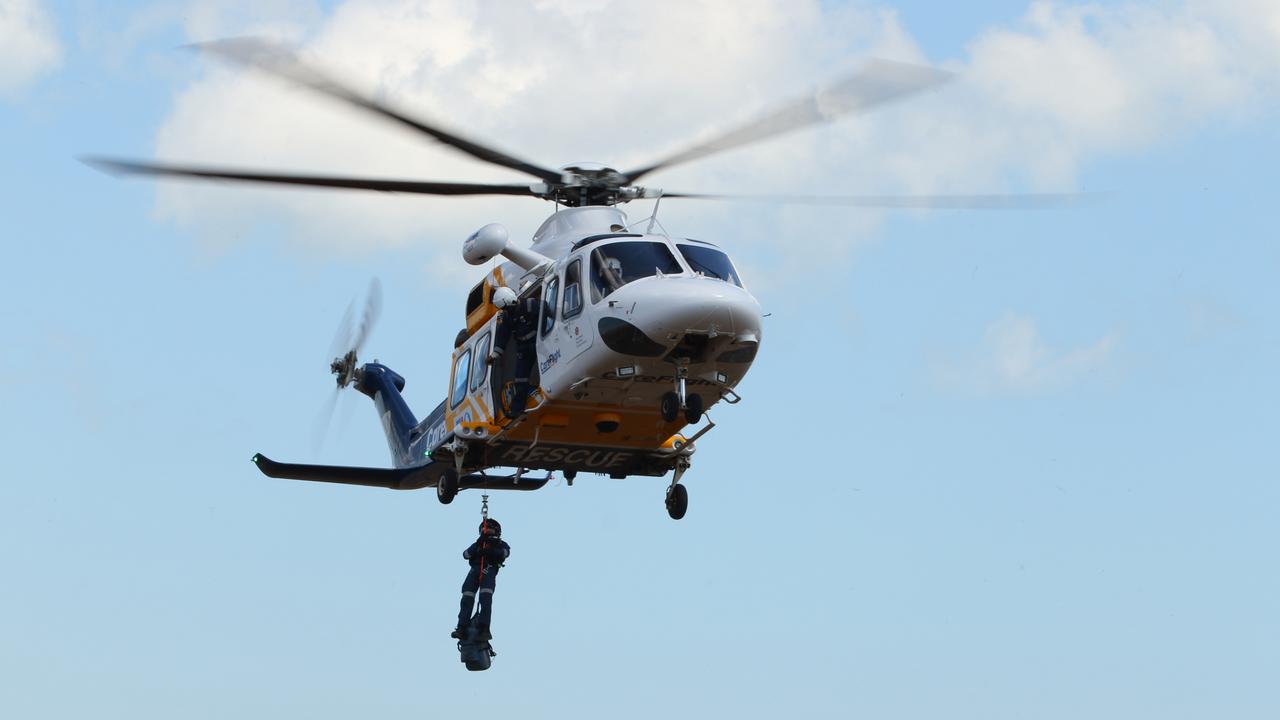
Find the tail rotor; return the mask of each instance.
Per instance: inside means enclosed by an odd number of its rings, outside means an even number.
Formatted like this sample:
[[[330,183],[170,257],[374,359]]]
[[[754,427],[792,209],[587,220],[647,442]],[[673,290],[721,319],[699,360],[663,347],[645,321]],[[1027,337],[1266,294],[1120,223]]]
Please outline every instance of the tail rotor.
[[[318,450],[326,438],[341,390],[349,385],[359,382],[361,375],[358,353],[366,342],[381,313],[382,295],[380,283],[376,277],[371,280],[367,296],[357,325],[354,316],[355,300],[347,308],[335,334],[329,353],[334,357],[330,364],[330,371],[335,377],[335,390],[317,419],[315,431],[315,445]]]
[[[353,325],[353,314],[354,302],[347,309],[336,333],[331,351],[335,356],[330,365],[330,370],[335,377],[338,390],[359,380],[358,352],[362,349],[381,313],[382,296],[380,283],[375,277],[371,282],[358,325]]]

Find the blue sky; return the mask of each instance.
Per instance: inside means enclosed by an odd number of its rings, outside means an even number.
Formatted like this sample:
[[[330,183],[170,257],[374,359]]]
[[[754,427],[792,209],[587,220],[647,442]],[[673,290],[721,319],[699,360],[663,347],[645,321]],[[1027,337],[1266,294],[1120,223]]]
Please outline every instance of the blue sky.
[[[1,396],[6,473],[0,487],[0,713],[8,717],[428,716],[477,710],[540,717],[827,713],[900,718],[1273,718],[1280,710],[1280,583],[1275,574],[1280,335],[1274,222],[1280,17],[1268,3],[967,4],[940,11],[927,4],[539,4],[200,1],[168,4],[0,3],[0,123],[4,144]],[[386,307],[367,351],[406,376],[408,402],[421,416],[444,394],[449,351],[473,272],[458,256],[465,233],[494,220],[528,236],[549,208],[531,201],[373,198],[113,180],[74,158],[93,153],[438,179],[510,179],[315,98],[214,65],[178,45],[249,32],[283,37],[395,101],[544,163],[645,161],[877,56],[939,64],[958,73],[952,86],[923,98],[662,174],[672,190],[806,193],[1099,191],[1103,200],[1071,211],[914,213],[669,203],[660,216],[670,232],[717,241],[731,250],[767,313],[763,348],[735,407],[722,407],[689,475],[690,515],[670,521],[659,480],[594,478],[491,500],[515,550],[498,583],[494,669],[467,674],[447,638],[480,506],[471,492],[444,508],[430,494],[269,481],[247,461],[256,450],[283,460],[386,465],[384,437],[364,397],[344,397],[327,446],[314,450],[311,424],[330,393],[326,349],[347,302],[379,276]]]

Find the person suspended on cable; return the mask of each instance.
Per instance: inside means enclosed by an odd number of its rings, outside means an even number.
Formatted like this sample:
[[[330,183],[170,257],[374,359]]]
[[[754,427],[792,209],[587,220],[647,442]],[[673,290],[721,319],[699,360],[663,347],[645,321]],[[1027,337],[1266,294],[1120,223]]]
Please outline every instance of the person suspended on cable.
[[[512,419],[523,415],[530,390],[530,375],[536,361],[536,338],[538,323],[539,301],[534,295],[519,301],[511,288],[501,287],[494,292],[492,302],[500,311],[492,351],[488,358],[490,365],[501,359],[509,338],[515,338],[514,390],[509,415]]]
[[[471,566],[462,587],[462,596],[457,626],[450,636],[459,639],[464,638],[464,630],[471,621],[473,607],[478,594],[479,610],[476,619],[480,639],[487,640],[491,638],[490,628],[493,596],[498,572],[510,554],[510,547],[501,537],[501,525],[493,518],[485,518],[479,526],[480,537],[464,551],[463,556]]]

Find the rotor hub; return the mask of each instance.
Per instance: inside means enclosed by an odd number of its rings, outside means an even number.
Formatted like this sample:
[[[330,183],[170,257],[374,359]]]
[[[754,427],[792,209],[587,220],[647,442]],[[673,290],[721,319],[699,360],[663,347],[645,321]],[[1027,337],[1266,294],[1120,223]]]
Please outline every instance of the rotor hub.
[[[608,206],[623,203],[642,197],[646,197],[644,189],[630,186],[628,178],[617,170],[598,163],[578,163],[562,167],[562,181],[558,183],[542,183],[530,187],[534,194],[569,207],[590,206]]]
[[[330,365],[330,371],[334,375],[337,386],[343,388],[358,381],[360,376],[356,351],[352,349],[341,357],[335,358]]]

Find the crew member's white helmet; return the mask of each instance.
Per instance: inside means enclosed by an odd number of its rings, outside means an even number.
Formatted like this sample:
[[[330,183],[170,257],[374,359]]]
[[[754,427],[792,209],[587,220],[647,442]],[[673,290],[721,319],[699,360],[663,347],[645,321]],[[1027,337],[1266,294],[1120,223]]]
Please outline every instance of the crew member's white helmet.
[[[505,308],[516,303],[517,297],[514,291],[507,287],[501,286],[494,291],[492,297],[492,302],[494,306],[500,309]]]

